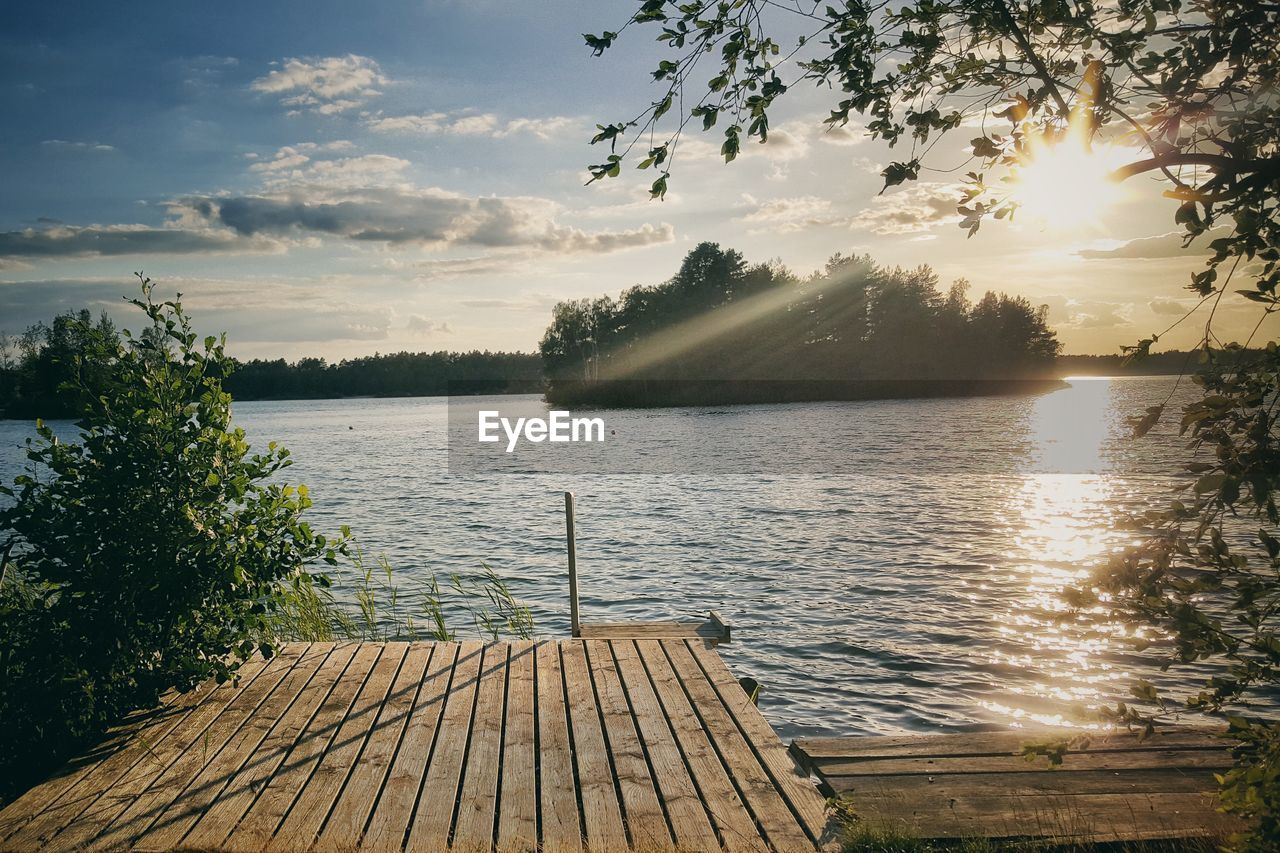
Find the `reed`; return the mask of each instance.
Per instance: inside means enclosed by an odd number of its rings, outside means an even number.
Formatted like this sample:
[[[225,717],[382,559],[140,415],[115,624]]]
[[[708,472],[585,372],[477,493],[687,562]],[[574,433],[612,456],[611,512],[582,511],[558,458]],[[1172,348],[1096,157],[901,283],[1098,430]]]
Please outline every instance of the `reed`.
[[[486,563],[480,563],[481,575],[472,577],[451,573],[443,590],[438,577],[433,571],[415,602],[415,597],[402,589],[392,564],[383,554],[370,561],[358,546],[350,548],[350,575],[355,581],[348,597],[335,594],[333,586],[302,576],[283,582],[282,605],[271,614],[267,640],[324,642],[338,640],[385,642],[395,640],[457,640],[457,633],[449,621],[449,613],[466,613],[472,634],[496,641],[503,636],[530,639],[534,634],[534,620],[530,608],[515,597],[505,580]]]

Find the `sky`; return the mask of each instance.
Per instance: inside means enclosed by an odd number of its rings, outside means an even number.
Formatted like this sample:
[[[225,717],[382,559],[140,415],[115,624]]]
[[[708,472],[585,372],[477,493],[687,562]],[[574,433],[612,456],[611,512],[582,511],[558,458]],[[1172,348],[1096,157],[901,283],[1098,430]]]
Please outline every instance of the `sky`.
[[[957,180],[966,169],[966,127],[933,149],[920,182],[881,193],[880,169],[905,154],[868,137],[859,124],[828,132],[821,123],[837,93],[797,84],[775,107],[769,144],[744,143],[744,156],[726,166],[717,155],[719,136],[690,136],[681,144],[665,201],[648,200],[649,173],[626,169],[620,177],[586,186],[587,168],[608,153],[587,144],[597,122],[626,121],[662,94],[648,75],[660,57],[651,34],[639,29],[598,59],[583,44],[581,33],[617,29],[635,4],[618,0],[417,0],[195,3],[134,1],[128,4],[7,4],[0,47],[0,333],[15,334],[66,309],[109,310],[126,328],[138,323],[120,297],[137,293],[131,274],[144,271],[166,292],[180,291],[201,332],[227,331],[229,352],[240,357],[348,357],[405,350],[533,350],[558,300],[605,294],[670,278],[687,250],[707,239],[740,250],[750,262],[777,259],[803,276],[835,253],[868,253],[883,265],[932,265],[946,286],[966,278],[975,297],[994,289],[1049,305],[1049,319],[1069,353],[1107,353],[1167,327],[1195,302],[1184,286],[1205,255],[1182,247],[1156,180],[1133,178],[1114,202],[1064,228],[1029,219],[988,223],[971,239],[956,225]],[[1226,301],[1214,323],[1219,336],[1245,335],[1258,314]],[[1203,328],[1192,319],[1161,339],[1165,346],[1192,345]]]

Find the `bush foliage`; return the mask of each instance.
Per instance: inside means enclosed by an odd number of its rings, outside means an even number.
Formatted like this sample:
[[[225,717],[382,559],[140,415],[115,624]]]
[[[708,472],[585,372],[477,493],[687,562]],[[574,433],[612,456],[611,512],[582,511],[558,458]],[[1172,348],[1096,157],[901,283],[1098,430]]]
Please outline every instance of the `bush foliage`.
[[[156,301],[150,280],[143,279],[141,299],[131,300],[150,324],[143,335],[86,334],[68,366],[73,395],[81,401],[77,443],[64,442],[43,422],[27,445],[28,471],[2,492],[10,498],[0,515],[5,561],[0,590],[0,712],[7,734],[0,742],[0,776],[11,789],[73,746],[132,709],[151,706],[167,688],[185,689],[210,677],[222,681],[233,677],[240,663],[255,653],[272,656],[273,619],[301,589],[329,583],[312,568],[335,561],[346,548],[346,534],[332,539],[312,529],[302,517],[311,503],[305,487],[291,487],[273,476],[290,464],[288,450],[272,445],[263,453],[252,452],[243,431],[231,425],[230,397],[220,386],[231,366],[220,338],[197,339],[179,301]]]

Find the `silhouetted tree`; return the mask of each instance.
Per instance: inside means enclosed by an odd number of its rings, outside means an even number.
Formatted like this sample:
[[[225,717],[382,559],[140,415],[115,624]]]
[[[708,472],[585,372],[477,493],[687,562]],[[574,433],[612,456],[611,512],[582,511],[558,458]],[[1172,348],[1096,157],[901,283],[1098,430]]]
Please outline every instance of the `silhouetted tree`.
[[[688,252],[675,276],[660,285],[630,287],[616,302],[608,298],[570,300],[556,305],[539,349],[549,379],[576,382],[604,379],[796,379],[801,380],[1015,378],[1042,374],[1053,364],[1059,346],[1044,313],[1022,298],[990,293],[972,308],[966,297],[967,283],[959,281],[945,298],[939,293],[937,275],[927,265],[911,270],[881,268],[868,256],[834,255],[820,272],[802,281],[778,262],[748,265],[739,252],[704,242]]]

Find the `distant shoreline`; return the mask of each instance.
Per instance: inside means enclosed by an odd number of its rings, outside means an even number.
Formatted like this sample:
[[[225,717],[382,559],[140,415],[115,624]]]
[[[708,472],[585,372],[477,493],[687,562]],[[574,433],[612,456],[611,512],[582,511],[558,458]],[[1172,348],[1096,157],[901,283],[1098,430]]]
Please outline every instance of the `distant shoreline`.
[[[780,404],[810,402],[849,402],[878,400],[1015,396],[1043,393],[1068,386],[1061,378],[1034,378],[1030,379],[918,379],[798,380],[637,380],[551,381],[546,392],[546,401],[552,405],[582,408],[656,408],[722,405]]]
[[[234,397],[234,402],[318,402],[348,400],[404,399],[459,396],[497,396],[543,394],[551,405],[599,406],[606,408],[652,408],[712,405],[751,405],[805,402],[847,402],[902,399],[965,398],[987,396],[1008,396],[1043,393],[1067,386],[1066,377],[1111,378],[1156,378],[1174,376],[1176,372],[1129,373],[1121,371],[1095,372],[1083,370],[1056,377],[1022,380],[866,380],[850,382],[820,380],[806,381],[768,380],[728,381],[730,385],[756,385],[767,382],[796,386],[801,390],[766,397],[759,394],[740,394],[733,399],[720,395],[709,395],[706,399],[686,398],[659,400],[655,395],[653,403],[619,398],[614,403],[595,400],[586,395],[562,395],[540,383],[514,383],[504,380],[494,382],[491,388],[473,381],[465,389],[433,394],[286,395],[282,396],[255,395]],[[69,415],[43,416],[37,413],[0,411],[0,420],[75,419]],[[844,394],[832,393],[832,385],[850,388]],[[827,386],[824,391],[816,391],[813,386]],[[851,388],[862,385],[860,392]]]

